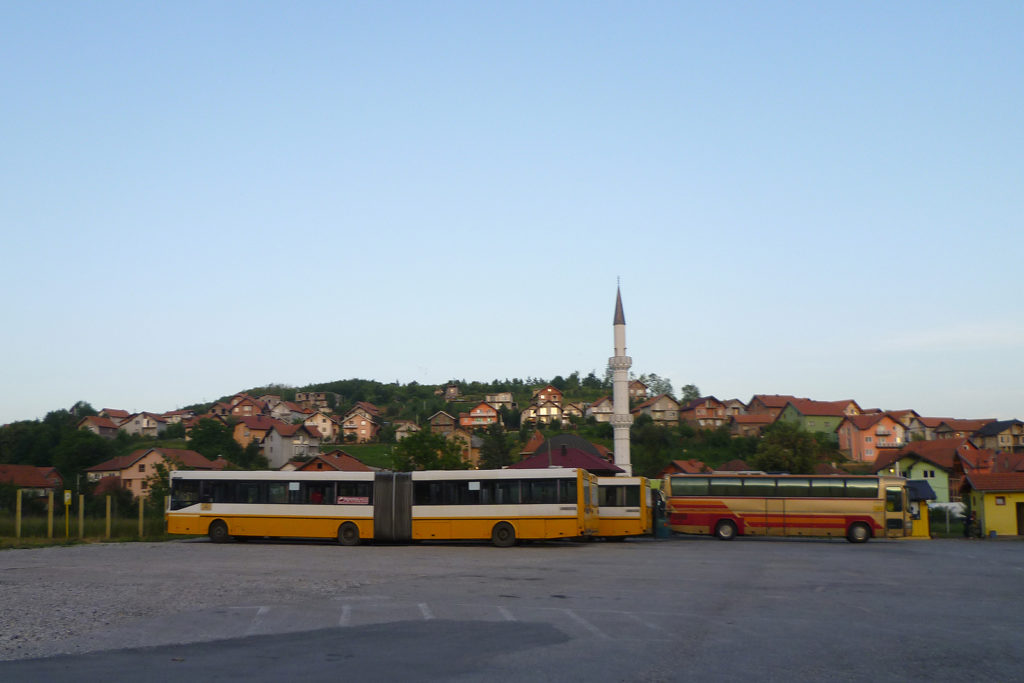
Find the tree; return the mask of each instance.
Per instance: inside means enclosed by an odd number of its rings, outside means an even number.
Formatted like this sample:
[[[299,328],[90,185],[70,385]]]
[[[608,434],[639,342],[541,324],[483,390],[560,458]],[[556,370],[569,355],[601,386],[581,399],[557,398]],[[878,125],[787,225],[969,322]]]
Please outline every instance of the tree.
[[[160,461],[154,465],[150,474],[146,479],[146,498],[145,502],[152,506],[157,507],[162,506],[166,497],[170,492],[170,470],[167,466],[166,462]]]
[[[494,423],[481,433],[483,441],[480,454],[480,466],[485,469],[498,469],[512,464],[512,449],[509,436],[500,424]]]
[[[84,430],[71,430],[65,432],[57,445],[53,450],[51,464],[57,468],[69,488],[87,468],[101,463],[115,456],[114,448],[109,441],[91,432]]]
[[[749,463],[755,468],[763,471],[786,472],[793,474],[811,474],[818,459],[818,444],[814,436],[800,428],[798,424],[782,421],[773,424],[766,428],[762,439]]]
[[[681,388],[681,395],[680,402],[685,405],[701,397],[701,393],[698,387],[693,384],[687,384]]]
[[[188,443],[190,448],[211,460],[215,460],[219,455],[234,463],[237,463],[242,458],[243,450],[239,443],[234,440],[231,429],[219,421],[208,418],[203,418],[192,428]]]
[[[461,447],[456,441],[447,439],[426,429],[422,429],[406,437],[396,444],[393,451],[393,467],[395,471],[405,471],[435,469],[467,469],[468,465],[462,459]]]

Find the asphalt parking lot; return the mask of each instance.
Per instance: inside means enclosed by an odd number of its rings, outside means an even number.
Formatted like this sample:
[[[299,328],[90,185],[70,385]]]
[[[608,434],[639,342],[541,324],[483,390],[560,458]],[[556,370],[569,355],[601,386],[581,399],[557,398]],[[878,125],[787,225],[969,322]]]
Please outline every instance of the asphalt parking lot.
[[[739,539],[733,542],[680,537],[612,543],[538,543],[503,549],[475,544],[340,547],[325,543],[269,542],[215,545],[203,540],[80,546],[0,552],[0,580],[4,597],[0,627],[0,679],[75,681],[133,677],[161,680],[441,680],[661,681],[702,679],[1003,681],[1020,679],[1024,660],[1019,643],[1024,544],[1018,541],[900,540],[853,545],[837,540]]]

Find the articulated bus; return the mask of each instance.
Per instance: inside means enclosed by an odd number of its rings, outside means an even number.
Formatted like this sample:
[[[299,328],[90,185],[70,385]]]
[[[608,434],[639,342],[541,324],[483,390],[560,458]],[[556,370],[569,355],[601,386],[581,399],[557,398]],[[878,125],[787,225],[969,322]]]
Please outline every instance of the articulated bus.
[[[870,476],[822,476],[772,475],[761,473],[737,473],[716,475],[670,475],[664,479],[669,529],[680,533],[714,535],[721,540],[730,540],[738,535],[846,537],[851,543],[862,543],[876,536],[895,538],[909,535],[910,525],[905,479],[898,477]]]
[[[168,534],[207,534],[215,542],[254,537],[331,538],[343,545],[356,545],[365,540],[404,542],[423,540],[490,540],[495,546],[511,546],[518,540],[556,539],[589,536],[597,532],[598,512],[597,478],[583,469],[553,469],[543,470],[425,471],[406,473],[384,472],[172,471],[170,503],[166,514]]]
[[[596,536],[612,540],[623,540],[628,537],[648,535],[652,533],[653,520],[652,507],[652,492],[645,477],[598,477],[598,499],[599,515]]]

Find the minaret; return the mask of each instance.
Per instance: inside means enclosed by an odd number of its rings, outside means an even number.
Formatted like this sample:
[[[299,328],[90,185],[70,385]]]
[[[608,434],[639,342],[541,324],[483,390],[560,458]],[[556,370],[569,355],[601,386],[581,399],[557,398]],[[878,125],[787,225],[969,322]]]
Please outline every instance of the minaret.
[[[614,356],[609,359],[609,366],[613,372],[613,414],[610,422],[613,428],[614,442],[614,461],[617,466],[624,470],[627,477],[632,475],[630,452],[630,428],[633,420],[629,410],[628,391],[628,370],[632,364],[631,358],[626,355],[625,332],[625,321],[621,298],[621,291],[617,288],[616,306],[613,325],[614,335]]]

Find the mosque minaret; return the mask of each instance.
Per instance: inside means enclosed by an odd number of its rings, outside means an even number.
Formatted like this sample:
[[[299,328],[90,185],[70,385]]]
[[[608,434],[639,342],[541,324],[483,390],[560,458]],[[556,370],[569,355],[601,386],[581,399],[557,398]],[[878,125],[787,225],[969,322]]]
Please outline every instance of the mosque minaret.
[[[625,321],[621,297],[621,291],[618,287],[613,325],[614,335],[614,356],[609,359],[609,365],[613,373],[613,414],[610,421],[613,428],[614,444],[614,463],[625,472],[626,477],[632,475],[630,452],[630,429],[633,419],[629,409],[628,390],[628,371],[632,364],[632,359],[626,355],[625,330]]]

